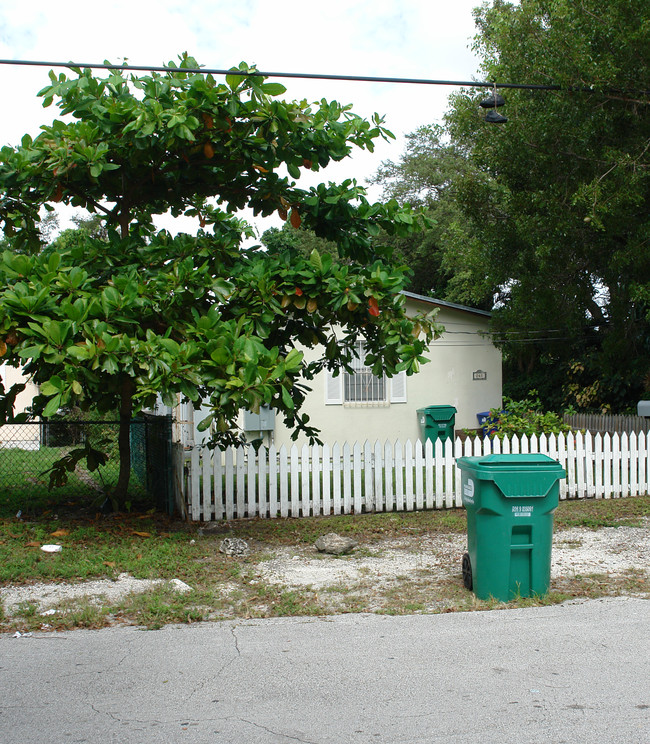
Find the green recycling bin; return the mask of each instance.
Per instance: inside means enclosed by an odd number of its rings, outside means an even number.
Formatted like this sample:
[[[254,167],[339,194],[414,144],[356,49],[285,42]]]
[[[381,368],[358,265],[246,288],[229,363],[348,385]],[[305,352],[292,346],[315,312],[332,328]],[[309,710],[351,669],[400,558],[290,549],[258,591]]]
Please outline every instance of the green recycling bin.
[[[554,513],[559,503],[559,480],[567,474],[558,462],[543,454],[493,454],[481,457],[462,457],[457,459],[462,478],[462,500],[467,512],[468,552],[464,554],[462,564],[464,585],[480,599],[494,598],[501,601],[508,601],[518,597],[542,596],[547,593],[550,585],[551,556]]]
[[[417,410],[417,413],[421,436],[422,441],[431,440],[434,446],[437,440],[440,439],[444,443],[449,439],[453,440],[455,421],[456,408],[449,405],[433,405]]]

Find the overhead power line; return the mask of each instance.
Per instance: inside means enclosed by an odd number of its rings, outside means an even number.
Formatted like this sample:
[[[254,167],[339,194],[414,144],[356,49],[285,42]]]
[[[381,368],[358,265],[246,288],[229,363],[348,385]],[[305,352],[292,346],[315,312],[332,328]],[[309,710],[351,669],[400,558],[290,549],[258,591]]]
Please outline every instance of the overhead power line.
[[[343,75],[312,73],[268,71],[259,71],[243,72],[237,69],[195,68],[165,66],[95,63],[0,59],[0,64],[4,65],[27,66],[100,69],[123,71],[191,73],[221,75],[234,75],[276,78],[289,78],[378,83],[403,84],[438,85],[456,87],[469,87],[494,88],[496,82],[478,81],[442,80],[423,78],[406,78],[377,76]],[[553,84],[498,83],[499,89],[557,90],[561,90],[562,86]]]
[[[541,84],[467,80],[448,80],[424,78],[409,78],[382,76],[342,75],[333,74],[252,70],[244,71],[235,68],[227,69],[218,68],[140,65],[100,63],[0,59],[0,65],[59,68],[98,69],[121,71],[206,74],[224,76],[231,75],[245,77],[282,78],[397,84],[407,84],[456,87],[514,89],[538,91],[567,91],[576,93],[602,93],[613,96],[632,95],[650,96],[650,90],[642,89],[600,89],[589,86],[564,86],[557,84]],[[644,99],[635,102],[648,104]]]

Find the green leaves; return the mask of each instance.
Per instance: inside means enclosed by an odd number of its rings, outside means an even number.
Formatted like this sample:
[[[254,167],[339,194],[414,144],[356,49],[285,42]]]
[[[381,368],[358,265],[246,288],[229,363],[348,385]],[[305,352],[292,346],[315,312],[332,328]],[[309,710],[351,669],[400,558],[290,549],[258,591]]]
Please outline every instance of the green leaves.
[[[67,386],[61,378],[56,375],[41,384],[40,389],[41,394],[49,398],[49,399],[43,411],[43,416],[48,417],[54,415],[60,408],[65,397],[64,394],[66,390]]]
[[[320,255],[315,248],[310,255],[310,264],[320,272],[324,271],[323,270],[323,262]]]
[[[245,78],[245,75],[237,75],[231,74],[226,76],[226,83],[234,93],[237,89],[243,82]]]
[[[301,368],[304,356],[303,352],[301,352],[293,348],[287,355],[284,361],[284,365],[287,372],[294,372]]]
[[[177,356],[179,355],[181,348],[177,342],[171,338],[159,338],[158,342],[160,346],[171,354]]]
[[[49,396],[60,394],[64,388],[64,384],[60,377],[55,376],[41,384],[40,389],[44,395]]]
[[[295,404],[293,399],[289,391],[283,386],[281,389],[282,402],[284,407],[290,411],[291,411],[295,408]]]
[[[300,169],[295,163],[289,162],[287,165],[287,169],[290,175],[294,178],[299,179],[301,174]]]
[[[260,86],[263,92],[270,96],[276,96],[283,95],[286,91],[286,87],[280,83],[274,82],[264,83]]]

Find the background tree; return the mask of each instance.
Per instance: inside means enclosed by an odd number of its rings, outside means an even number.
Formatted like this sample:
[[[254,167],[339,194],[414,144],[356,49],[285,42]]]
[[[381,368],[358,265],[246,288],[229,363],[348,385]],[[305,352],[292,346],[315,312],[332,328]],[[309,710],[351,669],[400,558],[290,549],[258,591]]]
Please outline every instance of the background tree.
[[[457,183],[470,174],[480,178],[480,173],[462,150],[449,142],[449,138],[441,126],[427,125],[406,136],[406,149],[398,162],[385,161],[370,182],[383,187],[384,200],[395,199],[401,204],[424,209],[428,219],[427,229],[406,236],[381,234],[380,239],[394,248],[394,256],[410,267],[411,273],[407,288],[415,292],[453,301],[466,302],[483,309],[491,309],[493,289],[482,281],[477,282],[465,263],[465,252],[458,249],[467,241],[467,233],[457,194]],[[459,233],[464,239],[453,239]]]
[[[369,361],[378,373],[416,372],[426,345],[438,329],[432,319],[408,320],[399,292],[405,281],[404,270],[385,263],[390,251],[373,246],[371,238],[381,231],[406,234],[417,227],[418,215],[396,204],[370,204],[354,181],[300,189],[296,183],[303,169],[318,170],[349,155],[352,146],[372,149],[375,138],[391,136],[376,115],[371,123],[351,113],[350,107],[323,100],[315,105],[277,100],[285,88],[253,75],[244,63],[219,85],[211,76],[183,71],[199,65],[185,54],[177,70],[135,78],[114,70],[107,78],[94,77],[90,70],[75,69],[72,76],[50,74],[51,82],[41,93],[46,107],[56,100],[64,118],[44,127],[36,139],[26,134],[20,146],[0,151],[0,218],[11,243],[0,264],[0,351],[9,365],[22,363],[42,390],[34,411],[50,417],[63,405],[119,410],[120,475],[114,498],[124,499],[130,474],[129,423],[135,413],[162,395],[164,403],[174,404],[177,394],[213,409],[203,426],[215,425],[215,439],[233,441],[239,411],[269,404],[283,414],[288,425],[316,436],[300,409],[311,378],[324,367],[337,371],[350,364],[357,338],[365,338]],[[233,213],[246,206],[262,216],[277,212],[297,228],[303,223],[318,236],[335,242],[344,264],[314,250],[309,257],[289,248],[279,253],[240,246],[251,229]],[[38,211],[57,202],[79,206],[102,218],[104,227],[63,236],[44,249],[40,241]],[[154,229],[153,217],[168,212],[197,218],[197,235],[171,234]],[[305,362],[301,348],[318,346],[323,350],[313,362]]]
[[[641,0],[612,0],[606,4],[588,0],[522,0],[516,4],[497,0],[476,10],[478,32],[474,47],[481,55],[485,80],[560,85],[561,91],[501,90],[508,104],[501,110],[509,119],[503,126],[485,124],[478,103],[487,92],[468,90],[453,94],[446,127],[452,146],[468,157],[473,167],[454,179],[456,195],[465,219],[464,229],[450,232],[459,261],[466,267],[468,281],[495,292],[494,329],[506,353],[506,390],[515,398],[536,387],[545,403],[558,406],[568,402],[580,407],[621,409],[634,403],[642,393],[643,379],[649,368],[650,327],[648,321],[650,274],[650,6]]]
[[[287,250],[296,251],[308,257],[315,249],[320,253],[327,253],[334,258],[339,258],[336,243],[332,241],[317,237],[314,232],[302,226],[297,229],[288,221],[280,229],[272,227],[264,231],[261,237],[261,242],[270,252],[279,253]]]

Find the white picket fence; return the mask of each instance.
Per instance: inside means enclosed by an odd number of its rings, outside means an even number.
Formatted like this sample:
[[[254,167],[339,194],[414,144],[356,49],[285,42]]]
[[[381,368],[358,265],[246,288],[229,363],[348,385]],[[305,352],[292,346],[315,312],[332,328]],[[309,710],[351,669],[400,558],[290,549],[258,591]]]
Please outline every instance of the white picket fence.
[[[285,517],[436,509],[461,506],[460,473],[455,458],[462,456],[478,456],[494,453],[544,453],[559,461],[568,474],[560,483],[560,498],[618,498],[648,493],[650,473],[650,436],[643,433],[603,434],[572,432],[568,434],[514,437],[510,439],[458,439],[443,446],[439,440],[433,448],[431,442],[387,442],[282,447],[262,447],[257,451],[251,446],[212,450],[197,447],[182,454],[182,477],[178,484],[190,519],[203,521],[257,517]]]

